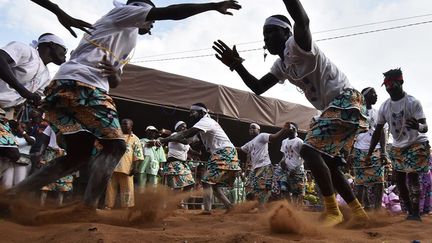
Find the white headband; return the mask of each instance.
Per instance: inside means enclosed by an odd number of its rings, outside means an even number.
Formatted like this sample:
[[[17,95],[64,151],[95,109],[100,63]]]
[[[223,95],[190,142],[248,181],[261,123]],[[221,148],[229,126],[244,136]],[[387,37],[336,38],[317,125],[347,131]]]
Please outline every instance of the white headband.
[[[206,113],[209,111],[205,108],[200,106],[194,105],[193,104],[190,108],[190,110],[203,111]]]
[[[254,127],[253,126],[258,129],[260,130],[260,126],[259,125],[255,123],[251,123],[250,126],[250,127]]]
[[[280,27],[285,28],[289,28],[289,30],[293,30],[292,29],[291,25],[290,25],[287,23],[277,18],[273,17],[268,17],[265,21],[264,26],[271,25],[279,26]]]
[[[362,93],[363,96],[365,96],[374,88],[370,87],[368,88],[363,92]]]
[[[42,36],[42,37],[38,39],[38,41],[33,40],[31,45],[35,48],[40,44],[43,43],[49,43],[51,42],[59,45],[67,49],[67,48],[63,40],[59,37],[53,34],[49,34],[49,35]]]
[[[183,121],[179,121],[175,124],[174,129],[175,130],[177,130],[178,127],[183,124],[187,124]]]

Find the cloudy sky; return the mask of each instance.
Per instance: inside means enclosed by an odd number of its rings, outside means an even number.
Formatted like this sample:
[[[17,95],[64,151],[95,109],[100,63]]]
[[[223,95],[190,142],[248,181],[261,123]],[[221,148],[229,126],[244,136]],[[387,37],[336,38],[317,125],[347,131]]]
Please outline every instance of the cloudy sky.
[[[382,73],[392,68],[401,67],[404,73],[405,83],[404,87],[407,92],[415,96],[421,101],[430,124],[432,124],[432,76],[430,72],[431,64],[432,23],[418,24],[424,22],[432,21],[432,1],[428,0],[310,0],[303,0],[302,2],[309,16],[314,39],[327,56],[347,75],[354,86],[360,90],[368,86],[376,87],[379,96],[376,108],[389,96],[381,86],[382,80]],[[237,44],[237,49],[241,51],[241,56],[247,60],[243,63],[255,76],[260,77],[268,72],[275,58],[269,55],[264,62],[263,56],[262,25],[265,18],[274,14],[288,15],[282,0],[239,0],[243,8],[239,11],[234,11],[234,16],[225,16],[215,12],[204,13],[182,21],[161,21],[156,23],[151,36],[141,36],[133,56],[132,63],[228,86],[240,89],[247,90],[240,78],[217,60],[211,47],[213,40],[222,39],[229,45]],[[63,38],[72,51],[80,40],[72,37],[57,21],[55,15],[27,0],[0,0],[0,47],[13,40],[29,43],[45,32],[55,33]],[[73,16],[93,23],[112,8],[112,0],[58,0],[53,1]],[[275,86],[263,95],[310,106],[306,99],[290,84]],[[329,40],[324,39],[402,26],[416,24],[410,27],[396,29]],[[154,0],[158,7],[187,1]],[[201,0],[189,0],[188,2],[199,3],[206,2]],[[50,68],[55,71],[55,67]]]

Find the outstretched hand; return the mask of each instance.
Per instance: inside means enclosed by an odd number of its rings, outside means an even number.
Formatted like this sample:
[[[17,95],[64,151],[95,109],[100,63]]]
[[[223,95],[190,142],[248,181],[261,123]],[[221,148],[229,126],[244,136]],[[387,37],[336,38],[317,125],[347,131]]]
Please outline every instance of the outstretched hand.
[[[233,15],[232,13],[227,10],[232,9],[237,10],[241,9],[241,5],[239,5],[237,1],[233,0],[231,0],[229,1],[218,2],[217,4],[217,6],[216,10],[221,13],[227,15]]]
[[[56,14],[59,21],[76,39],[77,35],[72,29],[72,27],[78,28],[79,29],[89,34],[91,34],[88,29],[94,29],[91,24],[88,23],[79,19],[76,19],[72,17],[66,13],[62,11]]]
[[[240,60],[242,60],[237,50],[235,44],[232,49],[226,45],[223,41],[219,40],[218,40],[213,43],[214,45],[211,47],[219,54],[215,54],[216,58],[218,59],[227,66],[230,67],[234,64],[233,63],[237,62]]]

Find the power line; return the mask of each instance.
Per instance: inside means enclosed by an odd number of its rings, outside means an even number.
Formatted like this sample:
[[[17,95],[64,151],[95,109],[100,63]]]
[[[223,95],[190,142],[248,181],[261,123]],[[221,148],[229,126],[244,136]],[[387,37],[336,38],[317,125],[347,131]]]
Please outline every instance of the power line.
[[[350,34],[342,35],[331,37],[315,40],[315,42],[327,41],[329,40],[340,39],[355,36],[363,35],[380,32],[391,30],[398,29],[415,26],[432,23],[432,20],[428,20],[430,21],[425,21],[419,22],[403,25],[396,26],[367,31],[359,32]],[[213,56],[216,54],[202,54],[204,55],[185,56],[181,57],[169,58],[156,59],[144,60],[132,61],[131,63],[155,62],[166,61],[176,60],[187,59],[199,58],[204,57]],[[262,48],[254,48],[252,49],[242,50],[238,50],[238,52],[246,52],[262,50]]]
[[[314,32],[311,34],[319,34],[326,33],[343,30],[356,28],[375,25],[405,20],[413,19],[432,16],[432,13],[428,14],[426,14],[407,17],[394,19],[387,20],[374,22],[362,24],[336,28],[325,30]],[[195,49],[191,50],[179,51],[172,52],[160,54],[146,56],[134,58],[137,59],[144,59],[154,57],[166,56],[194,52],[210,50],[213,48],[202,48],[200,49]],[[258,40],[256,41],[244,42],[236,44],[236,46],[246,45],[251,44],[260,43],[264,40]]]

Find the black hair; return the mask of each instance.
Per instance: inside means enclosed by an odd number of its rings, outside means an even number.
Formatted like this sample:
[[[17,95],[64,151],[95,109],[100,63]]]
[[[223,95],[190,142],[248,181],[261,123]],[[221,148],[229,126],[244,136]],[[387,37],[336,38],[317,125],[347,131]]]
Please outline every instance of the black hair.
[[[292,124],[296,129],[298,132],[298,127],[297,123],[293,122],[290,122],[290,124]]]
[[[402,76],[402,72],[401,68],[396,68],[398,69],[392,69],[384,73],[383,74],[385,78],[390,77],[397,77]]]
[[[156,7],[154,3],[150,0],[128,0],[126,4],[129,5],[127,4],[131,4],[135,2],[141,2],[149,4],[153,6],[154,7]]]
[[[132,120],[128,118],[125,118],[121,120],[123,121],[121,122],[126,121],[130,122],[133,127],[133,120]]]

